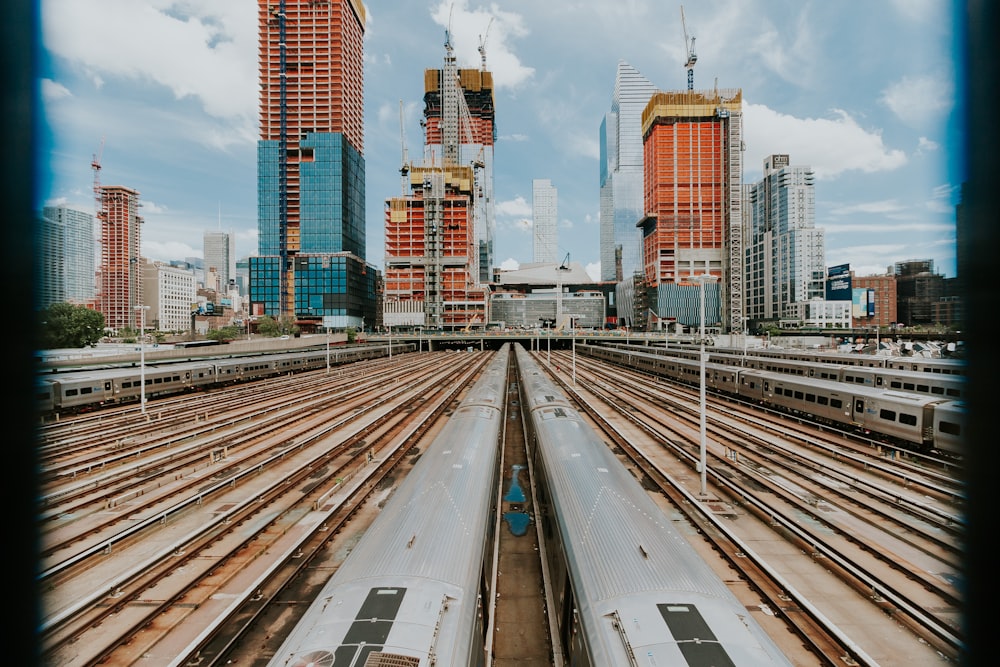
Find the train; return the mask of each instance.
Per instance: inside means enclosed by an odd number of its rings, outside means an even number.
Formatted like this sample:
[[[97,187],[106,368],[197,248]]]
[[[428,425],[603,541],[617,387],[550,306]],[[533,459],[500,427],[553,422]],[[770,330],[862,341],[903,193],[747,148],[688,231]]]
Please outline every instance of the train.
[[[700,556],[638,482],[585,421],[520,344],[515,352],[520,372],[521,403],[527,425],[536,491],[535,515],[540,524],[560,642],[568,664],[590,667],[640,664],[647,664],[760,665],[791,665],[789,660],[710,566]]]
[[[390,352],[387,344],[368,345],[278,353],[115,367],[94,368],[63,372],[40,373],[36,379],[36,398],[39,411],[43,415],[79,412],[115,405],[139,402],[142,396],[144,378],[146,400],[297,372],[325,368],[329,358],[330,365],[338,365],[387,356]],[[392,352],[397,354],[416,351],[416,343],[393,343]]]
[[[710,348],[706,350],[709,362],[852,383],[872,387],[912,392],[958,400],[966,398],[967,384],[964,372],[964,362],[952,359],[918,359],[792,351],[788,350],[740,350],[733,348]],[[619,349],[675,356],[697,361],[701,352],[698,348],[688,346],[668,348],[619,344],[609,344]]]
[[[485,643],[492,593],[493,541],[498,507],[497,490],[510,348],[504,345],[392,495],[376,518],[292,630],[268,665],[273,667],[299,665],[334,665],[345,667],[369,665],[448,665],[456,667],[482,667],[485,663]]]
[[[831,366],[821,363],[812,364],[813,374],[789,373],[787,363],[784,371],[719,363],[710,359],[705,362],[705,389],[855,432],[886,443],[925,453],[936,451],[951,456],[961,456],[964,444],[963,437],[966,427],[965,401],[944,396],[897,390],[889,384],[865,385],[863,374],[876,370],[851,367],[845,372],[857,375],[861,382],[838,379]],[[575,347],[581,354],[693,386],[700,386],[700,360],[679,356],[601,345],[580,344]],[[885,368],[890,377],[901,372]]]

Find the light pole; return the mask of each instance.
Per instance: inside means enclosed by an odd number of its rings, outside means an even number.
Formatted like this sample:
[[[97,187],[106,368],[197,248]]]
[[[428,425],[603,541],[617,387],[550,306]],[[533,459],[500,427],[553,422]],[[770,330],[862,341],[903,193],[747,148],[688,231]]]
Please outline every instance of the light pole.
[[[329,374],[330,370],[330,331],[328,326],[327,328],[326,335],[326,373]]]
[[[716,277],[709,274],[703,274],[693,279],[699,284],[700,292],[700,381],[700,390],[699,394],[700,406],[700,448],[699,452],[700,488],[700,497],[703,499],[707,498],[707,452],[706,429],[706,397],[705,366],[706,362],[705,343],[705,282],[715,282]]]
[[[145,374],[144,349],[144,339],[145,313],[149,308],[149,306],[143,305],[137,305],[133,307],[140,315],[140,385],[141,389],[140,398],[140,406],[141,414],[146,414]]]

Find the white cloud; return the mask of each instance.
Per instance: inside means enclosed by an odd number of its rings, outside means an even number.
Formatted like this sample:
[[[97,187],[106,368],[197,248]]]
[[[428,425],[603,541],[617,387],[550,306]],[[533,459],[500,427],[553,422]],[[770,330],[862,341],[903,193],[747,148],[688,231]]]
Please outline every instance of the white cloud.
[[[478,8],[470,11],[467,0],[442,0],[436,8],[432,9],[431,18],[444,28],[450,30],[450,41],[459,67],[481,67],[482,54],[479,50],[482,46],[487,60],[487,68],[492,72],[494,85],[497,89],[516,88],[530,79],[534,74],[534,68],[525,66],[513,50],[513,40],[528,37],[530,33],[521,15],[513,12],[501,11],[496,3],[489,6],[489,10]]]
[[[852,171],[871,173],[896,170],[907,163],[905,152],[885,146],[880,131],[863,129],[846,111],[834,109],[834,118],[797,118],[760,105],[743,103],[746,148],[744,170],[747,175],[760,173],[764,158],[772,154],[789,153],[793,164],[812,166],[817,179],[832,179],[845,172]]]
[[[921,75],[919,76],[906,76],[888,86],[884,91],[879,101],[888,108],[905,124],[916,129],[923,129],[933,127],[948,115],[955,103],[955,87],[949,77],[933,75]]]
[[[500,201],[495,206],[495,211],[497,216],[532,216],[532,210],[531,204],[527,202],[523,196],[517,196],[512,200]]]
[[[844,216],[862,214],[889,214],[899,212],[906,208],[896,200],[883,200],[881,201],[866,202],[847,206],[842,206],[831,209],[829,213],[836,216]]]
[[[41,80],[41,95],[44,101],[48,103],[54,102],[61,99],[69,98],[73,96],[69,89],[62,85],[50,79],[46,78]]]
[[[253,52],[257,41],[256,12],[236,10],[241,0],[216,0],[210,3],[178,0],[149,0],[140,4],[129,0],[43,0],[41,9],[44,47],[51,53],[72,62],[83,72],[100,73],[98,80],[110,76],[126,80],[152,83],[169,89],[176,99],[195,97],[206,113],[216,118],[254,118],[257,104],[256,61],[245,57],[246,53]]]
[[[142,255],[150,259],[168,262],[179,258],[194,257],[203,257],[203,248],[195,248],[185,243],[176,241],[163,241],[143,240],[142,245]]]

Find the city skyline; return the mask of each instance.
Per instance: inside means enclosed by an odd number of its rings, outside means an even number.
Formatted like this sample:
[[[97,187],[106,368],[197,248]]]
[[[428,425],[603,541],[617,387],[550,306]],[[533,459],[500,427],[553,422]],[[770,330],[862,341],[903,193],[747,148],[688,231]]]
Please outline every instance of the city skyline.
[[[862,22],[853,11],[816,2],[720,3],[684,7],[686,25],[697,39],[694,88],[741,87],[745,100],[744,183],[760,180],[765,156],[782,152],[816,172],[816,226],[826,230],[826,265],[849,264],[860,275],[883,272],[895,262],[931,258],[937,272],[955,276],[954,210],[960,185],[961,92],[957,87],[953,4],[890,2],[867,8]],[[256,252],[257,55],[255,6],[222,0],[205,7],[156,0],[122,3],[42,0],[43,164],[47,164],[37,205],[61,204],[92,211],[94,174],[89,164],[101,147],[101,184],[136,188],[143,203],[142,255],[164,261],[202,255],[202,234],[219,226],[236,232],[238,258]],[[586,3],[570,14],[516,0],[502,6],[457,1],[393,7],[367,5],[365,126],[367,261],[384,268],[383,201],[399,193],[399,167],[404,147],[415,161],[421,144],[422,71],[440,66],[448,26],[460,67],[478,67],[483,53],[496,81],[496,261],[500,266],[531,262],[531,179],[550,178],[560,189],[558,253],[599,273],[599,129],[612,100],[616,67],[625,60],[660,90],[682,90],[687,85],[680,5],[634,2],[622,10],[605,3]],[[920,43],[919,53],[900,47]]]

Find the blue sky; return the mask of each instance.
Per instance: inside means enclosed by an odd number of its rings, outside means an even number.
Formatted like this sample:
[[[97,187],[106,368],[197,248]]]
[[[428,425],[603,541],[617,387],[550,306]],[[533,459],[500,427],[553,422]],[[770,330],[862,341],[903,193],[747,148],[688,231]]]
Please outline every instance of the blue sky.
[[[933,259],[937,273],[955,276],[955,211],[962,175],[962,86],[956,4],[937,0],[821,1],[807,0],[690,0],[682,9],[688,33],[696,38],[695,89],[741,88],[744,96],[744,182],[759,180],[765,155],[787,152],[793,165],[810,165],[816,173],[816,224],[826,230],[826,265],[850,264],[859,276],[882,272],[898,260]],[[220,229],[236,233],[238,256],[256,253],[256,193],[257,89],[256,2],[243,0],[40,0],[42,24],[40,204],[63,204],[94,211],[92,159],[100,154],[100,183],[136,188],[143,203],[142,254],[161,261],[203,255],[203,232]],[[399,195],[403,140],[411,159],[420,158],[423,70],[443,66],[445,30],[449,25],[459,66],[478,68],[484,40],[488,68],[494,73],[498,139],[495,149],[496,261],[510,267],[531,261],[531,181],[547,177],[558,190],[558,250],[599,276],[599,125],[610,107],[617,62],[624,59],[663,91],[686,88],[685,49],[680,3],[658,0],[558,1],[369,1],[365,44],[366,192],[367,261],[384,267],[383,207],[385,199]]]

